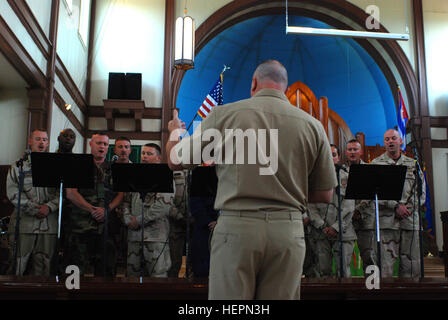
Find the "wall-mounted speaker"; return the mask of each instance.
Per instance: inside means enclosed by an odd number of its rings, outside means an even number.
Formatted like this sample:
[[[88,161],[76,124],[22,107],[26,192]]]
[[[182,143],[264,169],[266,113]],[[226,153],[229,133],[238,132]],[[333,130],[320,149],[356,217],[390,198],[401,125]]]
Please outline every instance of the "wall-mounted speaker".
[[[118,73],[111,72],[109,73],[108,88],[108,99],[125,99],[125,73]]]
[[[125,93],[126,99],[131,100],[141,100],[142,78],[142,74],[140,73],[126,73],[125,80]]]
[[[142,80],[142,73],[123,73],[109,72],[108,93],[108,99],[136,100],[141,100]]]

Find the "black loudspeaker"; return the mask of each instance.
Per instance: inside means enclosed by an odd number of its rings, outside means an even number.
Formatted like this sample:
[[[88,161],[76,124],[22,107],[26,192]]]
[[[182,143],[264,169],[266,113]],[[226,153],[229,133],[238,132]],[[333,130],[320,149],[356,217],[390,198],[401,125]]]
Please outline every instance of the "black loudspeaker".
[[[108,99],[126,99],[125,94],[125,73],[116,73],[110,72],[109,74],[108,91]]]
[[[142,80],[142,74],[140,73],[126,73],[125,80],[125,99],[132,100],[141,100]]]

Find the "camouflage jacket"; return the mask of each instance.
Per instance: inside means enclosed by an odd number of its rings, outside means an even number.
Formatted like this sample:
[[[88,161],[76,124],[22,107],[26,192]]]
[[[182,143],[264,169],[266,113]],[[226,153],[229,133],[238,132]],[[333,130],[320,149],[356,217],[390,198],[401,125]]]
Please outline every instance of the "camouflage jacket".
[[[407,167],[406,176],[401,199],[400,201],[388,200],[378,200],[379,218],[380,229],[393,229],[397,230],[400,228],[406,230],[418,230],[418,223],[419,225],[418,214],[416,188],[416,177],[414,173],[415,167],[415,162],[412,158],[402,155],[396,163],[385,153],[375,159],[370,163],[380,165],[403,165]],[[395,209],[399,203],[413,207],[408,210],[414,213],[404,219],[400,219],[396,218]],[[422,180],[422,188],[421,205],[424,205],[426,196],[423,174],[419,173]],[[374,201],[370,201],[370,209],[374,214]]]
[[[333,194],[333,200],[329,203],[312,203],[308,205],[308,212],[311,225],[316,229],[321,230],[326,227],[331,226],[339,233],[338,206],[338,197],[336,189]],[[356,234],[353,227],[352,218],[355,206],[355,201],[353,200],[344,199],[348,178],[348,173],[343,170],[340,170],[341,200],[341,213],[343,234],[342,236],[343,240],[347,241],[356,239]],[[323,232],[317,237],[323,239],[327,236]]]
[[[104,161],[99,168],[94,164],[94,189],[78,189],[79,194],[90,204],[97,207],[104,207],[106,199],[110,203],[118,193],[112,191],[111,178],[111,167],[109,162]],[[63,217],[68,219],[67,224],[69,227],[69,231],[77,233],[86,233],[90,232],[97,233],[102,233],[104,226],[104,222],[98,222],[92,217],[91,213],[80,208],[73,204],[72,205],[72,212],[70,217]],[[115,214],[115,212],[110,210],[109,215]]]
[[[24,176],[24,181],[20,204],[20,220],[19,233],[36,233],[57,234],[58,226],[58,217],[59,195],[56,188],[33,187],[32,181],[31,164],[31,160],[29,159],[23,164]],[[15,207],[8,229],[10,234],[15,232],[15,224],[18,205],[19,181],[19,169],[15,163],[12,164],[7,176],[7,195],[9,199]],[[37,205],[47,205],[50,211],[46,218],[39,218],[35,216],[38,211]]]
[[[153,242],[165,242],[169,235],[169,219],[170,214],[176,214],[173,199],[173,194],[167,193],[147,193],[143,205],[143,213],[142,210],[142,201],[139,193],[136,193],[125,193],[122,205],[122,216],[123,222],[126,226],[131,220],[131,216],[135,217],[140,227],[136,230],[128,229],[128,241],[141,241],[141,230],[142,221],[143,219],[144,231],[144,241]]]

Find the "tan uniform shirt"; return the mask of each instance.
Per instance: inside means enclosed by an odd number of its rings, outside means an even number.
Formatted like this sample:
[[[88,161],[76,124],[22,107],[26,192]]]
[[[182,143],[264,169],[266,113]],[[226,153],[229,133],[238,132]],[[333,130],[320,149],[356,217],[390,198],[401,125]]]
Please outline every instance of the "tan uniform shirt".
[[[29,159],[23,164],[24,176],[24,183],[21,195],[20,207],[21,205],[19,233],[38,233],[57,234],[57,224],[59,199],[57,189],[53,188],[33,187],[31,168],[31,160]],[[7,195],[9,199],[15,207],[8,230],[11,233],[15,232],[15,223],[18,204],[19,182],[19,170],[15,164],[12,164],[7,177]],[[44,218],[38,218],[36,215],[39,209],[35,206],[46,204],[50,209],[48,216]]]
[[[283,93],[274,89],[262,89],[252,98],[221,106],[216,106],[191,137],[185,138],[173,148],[184,168],[193,167],[200,164],[201,152],[209,151],[210,145],[208,134],[213,134],[226,142],[215,154],[216,169],[218,180],[218,186],[215,204],[215,210],[298,210],[306,212],[308,192],[312,190],[329,190],[336,186],[336,178],[329,143],[321,123],[303,111],[291,105]],[[229,133],[231,128],[235,136],[238,129],[248,134],[253,130],[258,138],[257,148],[251,149],[245,138],[244,148],[238,147],[237,142]],[[244,165],[236,162],[244,151]],[[259,129],[265,130],[266,142],[263,153],[263,132]],[[251,156],[258,158],[251,162]],[[270,161],[266,161],[266,157],[270,157]],[[273,171],[266,170],[269,166]]]
[[[414,173],[415,169],[415,162],[413,159],[403,155],[396,162],[387,155],[387,153],[385,153],[371,161],[372,164],[387,165],[403,165],[407,167],[406,176],[401,199],[400,201],[388,200],[378,201],[379,211],[380,229],[393,229],[397,230],[400,228],[406,230],[418,230],[419,221],[418,216],[418,204],[416,190],[417,185],[416,182],[416,177]],[[414,213],[404,219],[398,219],[395,214],[395,208],[399,203],[413,207],[408,210]],[[422,187],[421,206],[425,203],[426,194],[425,191],[425,182],[422,174],[420,174],[422,181]],[[374,202],[371,200],[371,208],[374,208]]]

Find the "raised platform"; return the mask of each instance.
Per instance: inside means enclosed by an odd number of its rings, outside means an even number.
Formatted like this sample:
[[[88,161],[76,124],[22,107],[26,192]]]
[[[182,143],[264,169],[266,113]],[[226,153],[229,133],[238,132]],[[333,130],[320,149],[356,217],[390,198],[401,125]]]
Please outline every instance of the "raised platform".
[[[0,300],[91,300],[95,299],[148,300],[207,300],[208,279],[200,279],[190,280],[177,278],[159,279],[147,278],[140,284],[136,278],[116,278],[112,280],[107,280],[100,278],[81,278],[79,290],[66,290],[64,279],[57,283],[54,278],[48,279],[44,278],[28,277],[0,276]],[[361,278],[351,279],[303,279],[301,290],[302,300],[429,300],[448,300],[448,278],[401,279],[397,278],[381,280],[379,290],[368,290],[365,285],[365,279]]]

